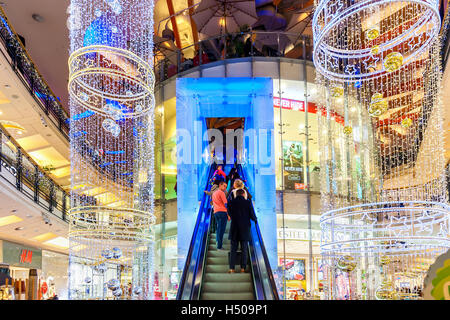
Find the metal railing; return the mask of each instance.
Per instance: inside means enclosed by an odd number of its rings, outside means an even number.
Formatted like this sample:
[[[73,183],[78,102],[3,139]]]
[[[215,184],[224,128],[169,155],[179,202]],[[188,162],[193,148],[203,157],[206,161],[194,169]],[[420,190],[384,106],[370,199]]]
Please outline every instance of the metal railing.
[[[312,60],[312,38],[297,33],[279,32],[253,31],[242,32],[231,33],[208,38],[181,49],[177,49],[171,50],[170,40],[161,43],[155,53],[154,69],[157,82],[162,82],[180,73],[196,67],[219,61],[236,58],[255,57],[281,57],[295,59],[303,59],[303,43],[305,42],[306,60]]]
[[[65,111],[61,103],[46,82],[29,55],[19,37],[9,22],[5,13],[0,6],[0,40],[6,49],[8,57],[0,50],[10,64],[11,67],[28,90],[33,98],[50,120],[59,130],[66,139],[69,140],[69,124],[67,120],[69,117]]]
[[[2,125],[0,125],[0,179],[4,179],[32,201],[55,216],[67,222],[66,215],[70,207],[70,195],[49,176],[30,156],[23,151],[13,137],[9,135]]]

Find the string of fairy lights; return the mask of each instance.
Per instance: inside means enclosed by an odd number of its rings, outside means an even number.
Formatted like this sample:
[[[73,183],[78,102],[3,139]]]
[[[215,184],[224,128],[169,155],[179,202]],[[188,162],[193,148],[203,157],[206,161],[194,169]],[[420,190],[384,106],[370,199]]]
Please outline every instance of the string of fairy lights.
[[[154,207],[154,126],[153,112],[155,104],[152,50],[153,14],[153,0],[71,0],[68,10],[69,17],[67,23],[70,32],[69,85],[70,100],[71,174],[71,209],[69,216],[70,263],[69,268],[69,299],[151,299],[153,292],[153,254],[154,238],[152,226],[155,222]]]
[[[440,24],[438,1],[430,0],[399,1],[369,0],[347,2],[339,0],[317,0],[313,21],[314,43],[314,61],[317,72],[316,82],[320,88],[319,115],[319,140],[321,161],[322,211],[321,222],[322,234],[321,251],[327,266],[325,291],[328,299],[420,299],[424,275],[428,267],[439,253],[449,248],[449,208],[447,201],[442,119],[442,108],[439,97],[441,72],[439,32]],[[344,126],[331,121],[334,112],[344,116]]]

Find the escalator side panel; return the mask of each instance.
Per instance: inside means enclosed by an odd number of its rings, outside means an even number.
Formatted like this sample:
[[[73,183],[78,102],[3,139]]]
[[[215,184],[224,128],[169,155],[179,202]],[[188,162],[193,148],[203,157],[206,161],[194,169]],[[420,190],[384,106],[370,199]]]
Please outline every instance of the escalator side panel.
[[[272,271],[262,237],[258,222],[252,222],[251,227],[251,240],[249,244],[249,255],[251,262],[254,284],[255,295],[257,300],[278,300],[279,298]],[[238,171],[241,177],[246,181],[246,175],[241,165],[238,165]]]
[[[206,194],[204,194],[201,202],[199,211],[190,244],[189,249],[181,278],[176,300],[197,300],[199,295],[203,264],[205,255],[205,250],[210,223],[211,218],[210,213],[210,203]],[[215,169],[215,165],[214,164],[210,166],[208,173],[208,177],[206,180],[206,185],[204,190],[209,191],[210,187],[209,180],[210,180]]]

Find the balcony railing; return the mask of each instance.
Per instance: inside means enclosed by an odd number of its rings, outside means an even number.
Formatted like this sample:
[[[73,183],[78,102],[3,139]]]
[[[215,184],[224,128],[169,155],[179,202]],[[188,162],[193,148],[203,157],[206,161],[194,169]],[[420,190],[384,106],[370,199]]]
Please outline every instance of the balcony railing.
[[[2,50],[0,50],[5,57],[9,62],[12,68],[27,88],[32,96],[43,111],[48,116],[51,121],[59,130],[68,141],[69,139],[69,125],[67,121],[68,116],[60,102],[40,73],[28,54],[19,37],[9,22],[2,8],[0,6],[0,40],[6,49],[9,59]]]
[[[42,169],[23,151],[13,137],[8,134],[4,127],[0,125],[0,179],[4,179],[12,185],[24,195],[54,216],[67,221],[66,215],[70,207],[70,195],[61,187]]]
[[[209,38],[198,42],[182,49],[177,49],[170,40],[160,43],[155,53],[155,59],[154,66],[157,82],[161,82],[170,78],[184,71],[200,66],[214,62],[228,59],[250,57],[281,57],[295,59],[304,59],[303,50],[305,51],[305,57],[308,61],[312,59],[312,39],[297,33],[277,32],[255,31],[232,33]]]

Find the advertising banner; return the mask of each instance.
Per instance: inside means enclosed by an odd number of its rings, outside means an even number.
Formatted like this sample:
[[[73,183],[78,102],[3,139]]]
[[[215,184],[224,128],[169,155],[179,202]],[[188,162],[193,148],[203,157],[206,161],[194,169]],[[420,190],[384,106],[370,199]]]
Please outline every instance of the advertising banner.
[[[284,171],[284,184],[286,190],[291,190],[306,189],[306,186],[304,184],[304,176],[303,153],[302,142],[298,141],[283,141],[283,149]]]
[[[292,290],[302,290],[306,291],[306,280],[305,263],[305,259],[286,259],[286,261],[281,258],[280,261],[280,265],[283,265],[285,261],[285,268],[286,286],[287,291]]]

